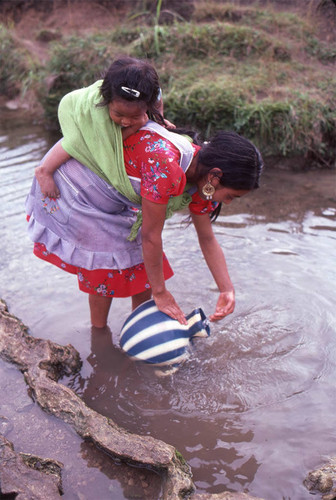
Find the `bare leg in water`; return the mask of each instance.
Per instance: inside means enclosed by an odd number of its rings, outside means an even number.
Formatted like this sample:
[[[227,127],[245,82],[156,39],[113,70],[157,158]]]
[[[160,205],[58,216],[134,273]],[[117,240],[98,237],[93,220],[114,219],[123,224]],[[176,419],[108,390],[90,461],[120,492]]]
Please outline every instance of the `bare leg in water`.
[[[91,319],[91,323],[93,327],[100,328],[104,328],[107,324],[108,316],[112,301],[112,297],[107,297],[99,295],[95,295],[89,294],[89,303]],[[132,311],[139,305],[151,298],[151,289],[142,292],[136,295],[132,296]]]
[[[91,319],[91,323],[93,327],[100,328],[104,328],[107,324],[107,319],[108,315],[111,305],[112,301],[112,297],[108,297],[96,295],[89,294],[89,303]]]
[[[150,299],[151,299],[152,294],[151,289],[148,289],[136,295],[132,296],[132,310],[133,310],[138,306],[144,302]]]

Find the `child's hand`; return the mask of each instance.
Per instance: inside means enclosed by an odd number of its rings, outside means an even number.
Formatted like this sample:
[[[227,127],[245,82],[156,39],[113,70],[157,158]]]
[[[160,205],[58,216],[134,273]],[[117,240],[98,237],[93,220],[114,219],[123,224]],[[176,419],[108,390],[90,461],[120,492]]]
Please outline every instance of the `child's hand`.
[[[39,184],[42,193],[45,197],[54,198],[60,198],[60,193],[51,173],[47,173],[44,168],[42,164],[35,169],[35,176]]]
[[[168,120],[166,119],[164,119],[164,124],[165,128],[170,129],[175,129],[176,127],[175,125]]]

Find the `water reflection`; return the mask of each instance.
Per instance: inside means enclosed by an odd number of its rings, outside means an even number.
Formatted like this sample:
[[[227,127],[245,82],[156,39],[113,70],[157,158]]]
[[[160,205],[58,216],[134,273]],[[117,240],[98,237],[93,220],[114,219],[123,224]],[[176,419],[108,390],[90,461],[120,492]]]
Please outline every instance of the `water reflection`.
[[[157,474],[149,470],[135,468],[123,463],[118,463],[96,448],[95,445],[89,442],[83,442],[81,446],[81,451],[82,457],[86,460],[88,468],[98,468],[111,482],[108,491],[108,498],[115,500],[140,498],[143,500],[148,500],[159,499],[161,495],[161,490],[162,478]],[[83,485],[86,486],[86,493],[85,498],[107,498],[104,491],[99,492],[99,486],[95,485],[95,479],[88,474]],[[87,488],[90,484],[92,488],[93,496],[87,496]]]
[[[223,384],[214,391],[214,387],[208,385],[211,366],[203,363],[201,350],[196,345],[193,354],[197,355],[185,363],[178,372],[168,377],[160,377],[153,367],[132,361],[113,345],[111,332],[107,329],[91,329],[91,352],[88,358],[92,371],[86,381],[79,374],[67,383],[85,400],[90,407],[109,417],[127,429],[142,434],[149,434],[172,444],[182,453],[192,467],[198,487],[210,492],[221,492],[224,486],[236,488],[244,487],[252,481],[258,467],[254,454],[242,456],[236,448],[236,443],[253,441],[253,432],[249,429],[245,429],[234,413],[243,409],[239,401],[228,402],[224,392],[221,394],[227,383],[224,378]],[[221,396],[223,402],[219,403],[216,394]],[[215,373],[211,377],[218,381]],[[159,498],[157,495],[148,498]],[[213,398],[211,402],[210,393]]]

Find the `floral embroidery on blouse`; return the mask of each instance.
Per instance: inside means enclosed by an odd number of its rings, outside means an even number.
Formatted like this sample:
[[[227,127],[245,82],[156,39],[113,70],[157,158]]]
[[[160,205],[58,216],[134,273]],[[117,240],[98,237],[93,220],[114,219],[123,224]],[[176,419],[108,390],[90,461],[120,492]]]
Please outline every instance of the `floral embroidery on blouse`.
[[[127,174],[141,179],[141,197],[157,203],[168,203],[170,197],[182,194],[186,183],[186,176],[179,163],[180,153],[177,147],[168,140],[161,137],[157,132],[140,130],[129,139],[124,140],[124,159]],[[214,207],[211,201],[203,200],[196,192],[192,197],[192,201],[189,206],[191,212],[197,214],[209,213],[213,211]]]

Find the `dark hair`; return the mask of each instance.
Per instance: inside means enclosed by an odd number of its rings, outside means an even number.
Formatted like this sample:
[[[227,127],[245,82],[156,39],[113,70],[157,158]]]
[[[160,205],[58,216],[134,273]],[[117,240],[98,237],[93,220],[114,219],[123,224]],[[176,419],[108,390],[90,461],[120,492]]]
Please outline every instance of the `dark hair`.
[[[260,177],[263,167],[263,161],[259,150],[247,139],[234,132],[220,131],[208,142],[204,143],[198,154],[198,162],[196,174],[198,179],[204,177],[208,172],[214,168],[218,168],[223,172],[220,177],[220,182],[223,186],[237,190],[252,190],[258,188]],[[220,213],[222,204],[220,202],[210,215],[211,222],[214,222]]]
[[[263,161],[260,153],[256,147],[247,139],[234,132],[223,131],[219,131],[208,143],[204,143],[198,155],[198,162],[197,175],[198,179],[205,176],[212,168],[219,168],[222,172],[220,182],[223,186],[237,190],[252,190],[258,188],[260,177],[263,167]]]
[[[134,102],[144,102],[147,106],[148,113],[157,121],[162,124],[163,118],[159,111],[160,86],[158,74],[153,66],[148,61],[126,56],[116,59],[111,65],[104,76],[100,91],[103,99],[99,105],[106,106],[116,98],[120,98]]]
[[[201,137],[199,132],[193,129],[191,129],[183,127],[171,128],[167,127],[170,132],[176,133],[182,135],[188,136],[191,140],[193,144],[195,144],[199,146],[203,146],[203,141]]]

